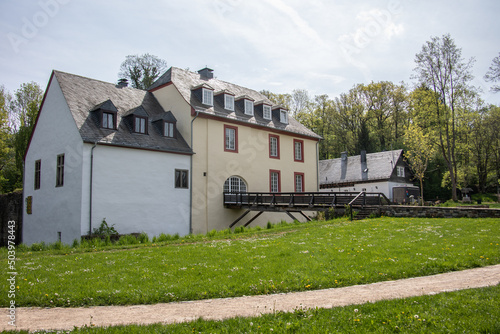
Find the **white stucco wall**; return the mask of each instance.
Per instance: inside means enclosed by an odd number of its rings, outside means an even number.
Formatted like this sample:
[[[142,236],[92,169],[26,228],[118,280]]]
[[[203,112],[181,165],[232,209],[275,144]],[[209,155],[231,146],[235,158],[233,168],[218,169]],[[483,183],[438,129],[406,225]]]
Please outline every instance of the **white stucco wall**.
[[[71,115],[56,78],[53,78],[47,92],[25,161],[24,192],[24,199],[32,195],[32,214],[26,214],[26,204],[23,213],[23,242],[27,244],[44,241],[50,243],[58,240],[58,232],[61,232],[61,242],[68,243],[80,238],[80,232],[82,169],[81,165],[83,144],[75,123]],[[58,154],[65,154],[64,183],[63,187],[56,187],[56,170],[57,158]],[[34,191],[34,177],[35,161],[41,159],[41,188]]]
[[[359,192],[364,190],[362,189],[366,189],[366,192],[382,193],[388,198],[392,201],[393,199],[393,187],[412,187],[414,184],[383,181],[385,182],[358,183],[354,184],[354,186],[350,187],[345,187],[324,189],[320,189],[320,191],[325,192]]]
[[[113,225],[120,234],[145,232],[152,237],[161,233],[185,235],[189,233],[189,221],[190,217],[189,202],[189,189],[175,189],[175,169],[189,170],[190,156],[146,150],[97,145],[94,151],[92,215],[92,229],[99,227],[104,217],[109,225]],[[92,144],[85,144],[84,151],[84,170],[83,201],[81,233],[87,235],[89,228],[90,168],[90,153]]]

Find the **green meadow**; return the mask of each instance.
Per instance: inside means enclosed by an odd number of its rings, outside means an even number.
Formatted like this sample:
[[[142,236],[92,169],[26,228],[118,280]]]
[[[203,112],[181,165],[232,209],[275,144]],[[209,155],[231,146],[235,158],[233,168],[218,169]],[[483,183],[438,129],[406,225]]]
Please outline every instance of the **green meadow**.
[[[16,256],[17,283],[16,306],[66,307],[104,305],[151,304],[155,303],[276,293],[340,287],[435,274],[496,264],[500,263],[500,219],[416,219],[384,217],[351,222],[344,219],[322,222],[283,224],[267,229],[254,228],[246,230],[240,229],[236,235],[227,231],[158,242],[147,241],[134,245],[88,245],[60,246],[50,250],[34,251],[25,247],[19,247]],[[1,294],[0,305],[5,308],[9,302],[7,294]],[[1,266],[7,268],[6,250],[2,249]],[[0,277],[4,281],[8,278],[7,270],[3,270]]]

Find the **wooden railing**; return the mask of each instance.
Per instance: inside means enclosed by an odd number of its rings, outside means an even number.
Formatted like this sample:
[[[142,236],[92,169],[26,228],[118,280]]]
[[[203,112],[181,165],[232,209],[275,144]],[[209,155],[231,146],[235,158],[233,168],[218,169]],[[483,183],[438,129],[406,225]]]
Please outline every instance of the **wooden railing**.
[[[356,207],[368,205],[379,205],[390,204],[389,200],[383,193],[351,192],[315,192],[293,193],[276,193],[246,192],[244,193],[224,193],[224,205],[229,208],[239,208],[244,207],[248,208],[265,207],[292,207],[305,209],[310,208],[314,208],[343,207],[347,205],[350,207]]]

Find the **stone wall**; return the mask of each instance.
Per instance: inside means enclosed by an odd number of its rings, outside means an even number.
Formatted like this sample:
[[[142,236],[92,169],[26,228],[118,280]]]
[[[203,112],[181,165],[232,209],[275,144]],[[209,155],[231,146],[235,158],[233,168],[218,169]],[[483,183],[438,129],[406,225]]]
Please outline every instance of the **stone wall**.
[[[23,203],[23,194],[21,190],[20,192],[16,192],[7,194],[0,194],[0,247],[7,246],[8,244],[9,229],[8,224],[9,221],[15,221],[15,243],[19,245],[22,241],[22,225]]]
[[[416,217],[439,218],[500,218],[500,209],[465,207],[447,207],[417,206],[400,206],[397,205],[393,206],[385,206],[381,208],[381,214],[385,216],[396,217]]]

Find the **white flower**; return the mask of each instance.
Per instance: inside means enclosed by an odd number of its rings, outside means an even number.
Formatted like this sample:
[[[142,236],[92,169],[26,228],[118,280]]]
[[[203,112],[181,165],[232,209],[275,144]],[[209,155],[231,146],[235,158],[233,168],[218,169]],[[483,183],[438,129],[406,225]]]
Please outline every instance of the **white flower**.
[[[420,317],[417,315],[415,315],[414,318],[417,319]]]
[[[357,313],[358,311],[358,309],[354,309],[354,312]]]

